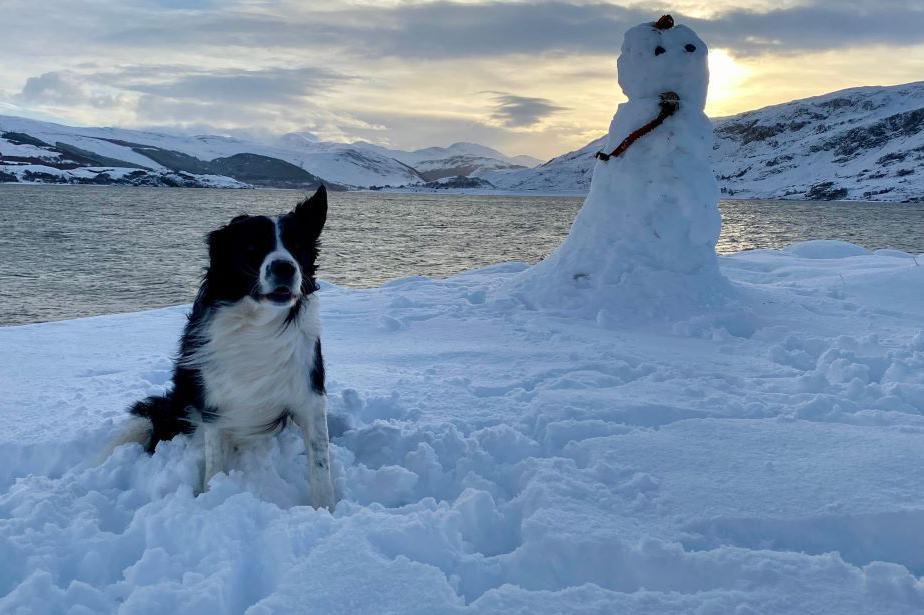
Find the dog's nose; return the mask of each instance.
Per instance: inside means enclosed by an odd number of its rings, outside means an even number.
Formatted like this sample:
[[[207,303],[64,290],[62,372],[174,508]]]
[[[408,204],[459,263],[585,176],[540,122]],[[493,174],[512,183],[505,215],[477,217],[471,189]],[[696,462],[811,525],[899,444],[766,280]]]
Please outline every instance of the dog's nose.
[[[274,260],[269,263],[268,268],[269,275],[280,282],[285,282],[290,281],[294,278],[296,271],[295,265],[290,260]]]

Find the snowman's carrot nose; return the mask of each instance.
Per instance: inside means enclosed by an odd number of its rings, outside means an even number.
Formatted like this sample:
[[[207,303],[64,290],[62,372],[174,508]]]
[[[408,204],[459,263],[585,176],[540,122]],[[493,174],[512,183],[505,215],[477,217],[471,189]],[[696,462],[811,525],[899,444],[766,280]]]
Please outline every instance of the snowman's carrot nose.
[[[673,92],[665,92],[660,95],[660,111],[658,115],[655,119],[629,134],[612,152],[608,154],[601,151],[596,153],[595,157],[605,162],[614,157],[618,157],[623,153],[636,141],[660,125],[668,117],[674,114],[679,109],[679,96]]]

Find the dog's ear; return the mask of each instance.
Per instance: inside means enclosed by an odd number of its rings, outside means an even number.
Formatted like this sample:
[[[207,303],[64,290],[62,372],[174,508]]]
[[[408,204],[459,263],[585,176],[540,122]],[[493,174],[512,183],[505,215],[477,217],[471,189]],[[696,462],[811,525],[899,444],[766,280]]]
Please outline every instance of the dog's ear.
[[[328,204],[327,201],[327,188],[322,184],[317,190],[313,196],[307,198],[297,205],[293,213],[299,224],[309,236],[315,239],[319,237],[326,221]]]
[[[215,261],[216,258],[221,251],[225,243],[225,236],[227,233],[227,226],[223,226],[207,234],[206,239],[206,243],[208,247],[210,262]]]
[[[246,214],[235,216],[227,225],[222,226],[206,235],[206,243],[209,249],[210,258],[212,258],[217,254],[221,247],[225,242],[225,237],[228,233],[228,228],[236,223],[249,219],[251,217]]]

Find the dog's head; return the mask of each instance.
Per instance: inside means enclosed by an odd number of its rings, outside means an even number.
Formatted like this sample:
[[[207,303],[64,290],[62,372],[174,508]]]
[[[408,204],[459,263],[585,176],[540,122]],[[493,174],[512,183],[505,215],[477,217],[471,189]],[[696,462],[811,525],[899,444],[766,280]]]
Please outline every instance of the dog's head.
[[[320,235],[326,220],[327,210],[327,191],[322,185],[313,196],[296,205],[294,210],[275,219],[264,216],[239,216],[208,235],[209,267],[206,276],[209,294],[215,301],[234,302],[249,298],[267,307],[291,308],[317,289],[315,278]]]

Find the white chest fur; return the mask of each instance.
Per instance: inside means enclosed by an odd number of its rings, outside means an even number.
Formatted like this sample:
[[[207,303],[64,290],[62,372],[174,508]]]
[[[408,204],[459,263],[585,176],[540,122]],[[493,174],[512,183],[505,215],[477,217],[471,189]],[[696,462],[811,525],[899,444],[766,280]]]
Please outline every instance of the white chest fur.
[[[289,324],[285,323],[287,311],[261,305],[247,298],[234,305],[220,308],[204,330],[205,344],[183,363],[195,365],[201,372],[206,404],[219,413],[215,424],[241,437],[264,433],[287,412],[297,412],[319,396],[312,388],[310,375],[315,359],[315,345],[320,333],[320,323],[317,297],[309,296],[297,319]]]

